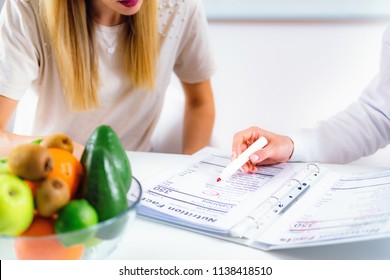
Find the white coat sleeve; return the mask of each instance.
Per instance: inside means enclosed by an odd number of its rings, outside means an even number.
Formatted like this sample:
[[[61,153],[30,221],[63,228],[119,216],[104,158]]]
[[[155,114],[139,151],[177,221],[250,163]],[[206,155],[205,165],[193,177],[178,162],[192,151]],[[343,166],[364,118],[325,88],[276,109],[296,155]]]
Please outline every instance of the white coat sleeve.
[[[310,161],[336,163],[346,163],[368,155],[372,154],[379,149],[385,147],[390,141],[390,26],[384,34],[383,39],[379,72],[362,94],[359,99],[344,110],[327,120],[318,123],[317,126],[311,129],[304,129],[291,133],[288,136],[294,141],[294,150],[291,161]]]

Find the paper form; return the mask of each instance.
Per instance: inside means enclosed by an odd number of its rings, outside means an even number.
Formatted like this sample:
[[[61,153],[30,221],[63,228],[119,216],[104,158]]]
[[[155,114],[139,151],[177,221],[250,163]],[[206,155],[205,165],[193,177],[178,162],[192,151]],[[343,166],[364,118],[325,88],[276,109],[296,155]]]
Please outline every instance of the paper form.
[[[312,189],[312,194],[302,199],[299,206],[294,208],[277,222],[272,228],[258,239],[269,244],[287,245],[292,243],[315,242],[348,238],[368,236],[375,233],[376,235],[390,233],[390,171],[379,172],[340,176],[334,173],[333,179],[339,177],[328,189],[322,188]],[[329,186],[329,180],[323,183],[323,187]],[[299,216],[293,217],[298,214]]]
[[[230,156],[212,148],[206,148],[200,153],[191,157],[189,162],[157,176],[149,182],[143,183],[146,188],[139,209],[139,214],[191,227],[209,231],[226,232],[249,212],[255,208],[262,199],[269,198],[270,188],[263,187],[268,181],[273,180],[278,184],[277,175],[288,173],[288,179],[293,171],[283,164],[260,168],[256,174],[244,174],[239,171],[225,181],[217,183],[216,180],[221,172],[230,162]]]

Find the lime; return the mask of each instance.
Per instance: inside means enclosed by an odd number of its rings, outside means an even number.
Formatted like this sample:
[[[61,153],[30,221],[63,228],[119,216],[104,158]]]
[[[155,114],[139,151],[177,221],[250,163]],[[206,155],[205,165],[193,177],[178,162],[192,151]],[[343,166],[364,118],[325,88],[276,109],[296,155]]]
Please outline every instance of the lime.
[[[58,217],[55,222],[55,230],[57,234],[63,233],[67,233],[76,231],[84,229],[94,225],[98,223],[98,215],[96,211],[92,205],[88,201],[84,199],[77,200],[73,200],[67,204],[61,209],[58,212]],[[95,235],[93,231],[84,230],[84,231],[71,234],[69,236],[61,237],[61,240],[64,245],[69,246],[86,242]]]

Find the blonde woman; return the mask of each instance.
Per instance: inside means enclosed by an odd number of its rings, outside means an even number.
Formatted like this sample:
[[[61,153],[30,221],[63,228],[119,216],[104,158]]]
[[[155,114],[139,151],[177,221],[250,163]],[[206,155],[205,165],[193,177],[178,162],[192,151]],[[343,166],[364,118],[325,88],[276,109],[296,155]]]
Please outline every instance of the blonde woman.
[[[127,150],[152,151],[150,139],[160,114],[166,90],[173,72],[178,76],[182,83],[186,98],[183,137],[183,153],[192,153],[209,143],[214,120],[214,105],[210,79],[214,69],[207,33],[207,25],[201,0],[132,0],[126,1],[102,0],[7,0],[1,12],[0,21],[0,155],[6,155],[11,147],[23,142],[57,132],[68,134],[76,142],[79,154],[93,129],[100,124],[110,125],[116,130]],[[6,128],[15,111],[15,130],[9,133]]]

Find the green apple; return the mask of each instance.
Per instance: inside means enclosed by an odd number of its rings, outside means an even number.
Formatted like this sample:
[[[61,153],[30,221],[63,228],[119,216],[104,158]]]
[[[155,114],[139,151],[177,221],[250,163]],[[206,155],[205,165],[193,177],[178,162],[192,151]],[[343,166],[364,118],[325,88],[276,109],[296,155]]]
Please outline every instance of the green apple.
[[[6,158],[0,158],[0,174],[6,173],[10,173],[9,165],[8,163],[8,159]]]
[[[25,182],[19,178],[10,174],[0,174],[0,234],[9,235],[18,235],[25,231],[30,225],[34,216],[34,202],[32,192],[31,190]]]

